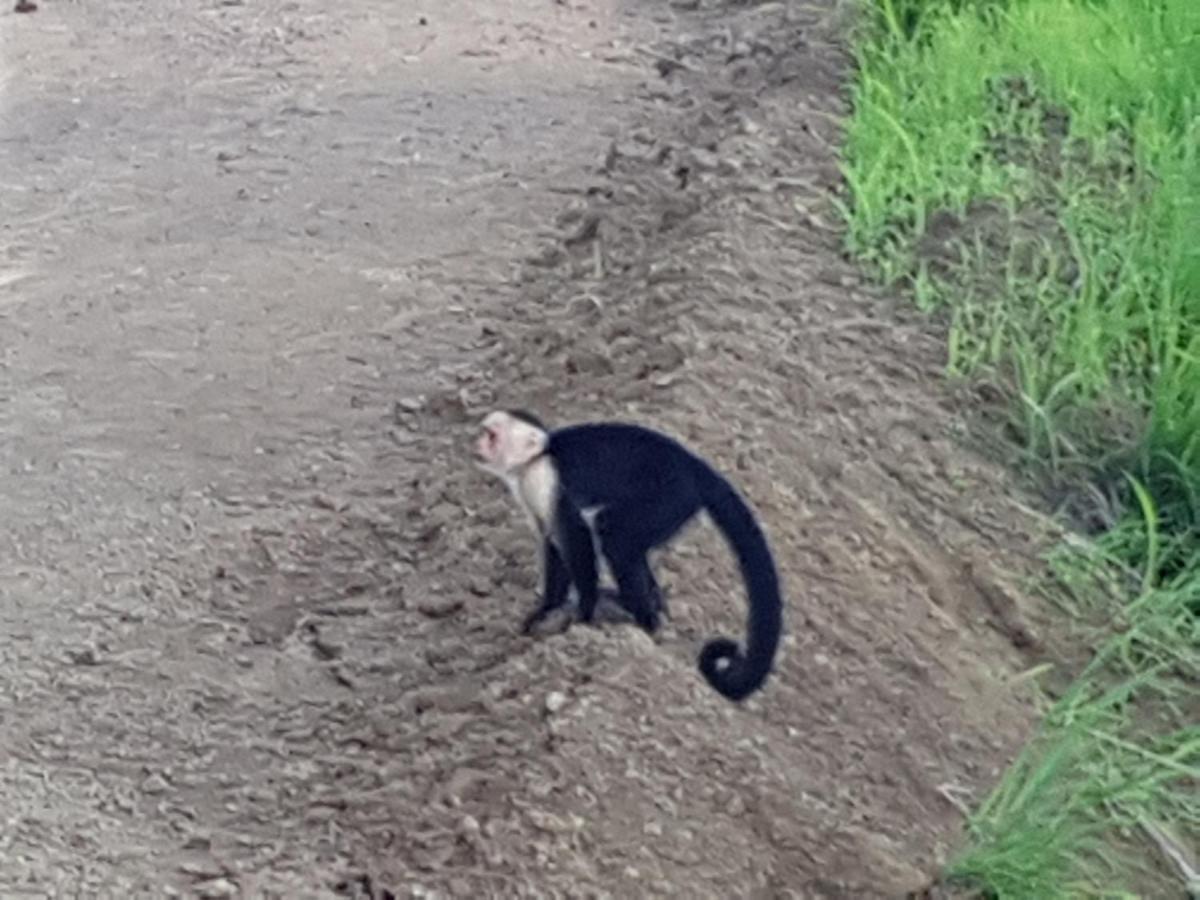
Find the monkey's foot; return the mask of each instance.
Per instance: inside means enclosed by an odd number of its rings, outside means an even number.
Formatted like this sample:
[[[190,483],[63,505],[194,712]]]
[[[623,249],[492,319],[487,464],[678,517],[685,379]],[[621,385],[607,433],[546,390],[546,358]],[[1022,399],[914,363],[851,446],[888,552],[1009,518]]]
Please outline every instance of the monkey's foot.
[[[618,591],[610,587],[599,587],[597,593],[597,601],[593,621],[589,624],[610,623],[627,623],[633,620],[631,615],[622,603]]]
[[[620,624],[634,624],[651,634],[657,633],[661,626],[661,614],[663,606],[657,593],[650,597],[651,608],[647,610],[632,608],[624,599],[616,589],[602,586],[598,591],[598,601],[596,609],[596,621]]]
[[[555,607],[545,608],[540,606],[526,616],[521,625],[520,632],[523,635],[530,635],[541,624],[555,613],[560,611],[563,607]]]

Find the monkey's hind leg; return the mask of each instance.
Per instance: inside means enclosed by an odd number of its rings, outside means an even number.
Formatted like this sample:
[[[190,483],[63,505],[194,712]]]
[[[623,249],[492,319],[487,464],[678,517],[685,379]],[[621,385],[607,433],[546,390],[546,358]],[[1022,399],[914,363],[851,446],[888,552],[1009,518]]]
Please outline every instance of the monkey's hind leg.
[[[678,532],[696,512],[696,505],[682,488],[669,484],[654,501],[607,508],[598,516],[596,524],[602,550],[617,581],[622,603],[643,629],[652,634],[659,629],[666,606],[663,592],[650,568],[647,555],[653,548],[662,545]]]
[[[647,576],[649,577],[651,606],[660,616],[669,619],[671,618],[667,602],[666,593],[661,587],[655,578],[647,558],[646,563]]]
[[[602,588],[600,593],[602,601],[616,605],[636,623],[644,627],[649,618],[657,619],[663,617],[669,618],[669,613],[666,605],[664,593],[655,578],[647,560],[643,560],[644,572],[640,578],[645,586],[644,597],[636,592],[632,595],[609,588]],[[660,626],[656,623],[651,630],[655,630]]]
[[[660,626],[659,607],[661,592],[648,565],[644,546],[636,537],[628,533],[622,534],[613,528],[611,518],[607,528],[600,531],[602,550],[617,583],[618,602],[634,619],[639,626],[652,635]]]

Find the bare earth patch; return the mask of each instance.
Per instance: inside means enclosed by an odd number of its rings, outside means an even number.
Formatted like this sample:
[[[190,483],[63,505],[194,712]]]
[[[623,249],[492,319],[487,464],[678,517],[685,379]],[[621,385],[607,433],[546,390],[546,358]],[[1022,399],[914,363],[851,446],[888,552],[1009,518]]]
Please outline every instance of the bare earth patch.
[[[32,15],[0,14],[4,70],[0,192],[0,431],[3,441],[0,608],[0,892],[5,896],[401,897],[460,896],[898,897],[927,883],[961,829],[960,807],[988,789],[1028,732],[1033,715],[1012,680],[1041,649],[1039,621],[1020,592],[1039,534],[1001,469],[961,448],[962,421],[939,385],[940,343],[924,323],[867,291],[841,257],[830,204],[846,65],[833,4],[438,3],[46,2]],[[741,709],[708,690],[694,668],[699,645],[714,633],[742,634],[745,603],[732,558],[707,525],[659,561],[674,618],[655,641],[621,624],[526,639],[515,633],[536,587],[535,545],[500,489],[466,464],[474,419],[494,403],[533,406],[555,421],[627,416],[674,432],[722,465],[759,509],[785,578],[788,635],[777,675]]]

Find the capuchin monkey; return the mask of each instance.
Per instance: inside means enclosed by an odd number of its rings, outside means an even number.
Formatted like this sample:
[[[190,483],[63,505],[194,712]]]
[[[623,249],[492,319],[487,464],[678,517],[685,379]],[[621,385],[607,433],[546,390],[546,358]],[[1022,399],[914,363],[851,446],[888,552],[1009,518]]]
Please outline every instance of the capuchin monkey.
[[[722,532],[739,563],[749,597],[748,635],[745,653],[729,638],[710,639],[699,656],[699,669],[714,690],[738,702],[760,688],[770,674],[782,630],[782,603],[775,564],[764,534],[753,513],[734,487],[705,461],[668,436],[640,426],[620,423],[581,424],[550,431],[536,416],[521,410],[500,410],[484,417],[475,448],[477,466],[505,481],[542,540],[543,592],[540,604],[522,624],[525,633],[566,601],[570,587],[576,588],[580,621],[593,623],[598,597],[597,550],[608,563],[616,582],[619,602],[648,633],[658,630],[663,596],[648,564],[647,552],[668,542],[701,510],[706,511]]]

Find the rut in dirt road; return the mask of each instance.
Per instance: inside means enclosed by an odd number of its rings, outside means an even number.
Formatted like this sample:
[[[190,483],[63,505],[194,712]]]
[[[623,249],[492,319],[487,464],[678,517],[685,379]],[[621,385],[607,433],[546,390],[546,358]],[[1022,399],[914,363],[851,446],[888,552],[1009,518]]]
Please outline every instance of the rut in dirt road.
[[[1038,635],[1014,580],[1030,567],[1034,531],[1002,472],[959,447],[962,424],[938,386],[939,344],[926,325],[869,294],[841,258],[830,203],[846,64],[834,5],[445,3],[432,13],[404,3],[291,1],[241,5],[45,3],[35,15],[0,17],[5,52],[1,288],[6,578],[0,596],[0,794],[6,814],[0,894],[186,896],[897,896],[928,881],[961,827],[957,803],[987,789],[1029,729],[1032,714],[1005,683]],[[526,639],[516,632],[537,591],[536,546],[505,495],[468,465],[476,417],[494,404],[534,407],[553,423],[627,417],[673,433],[715,461],[759,511],[781,568],[787,632],[779,666],[764,691],[739,708],[716,695],[694,670],[697,648],[716,633],[742,634],[745,598],[733,557],[707,523],[656,562],[674,617],[656,640],[621,624]]]

